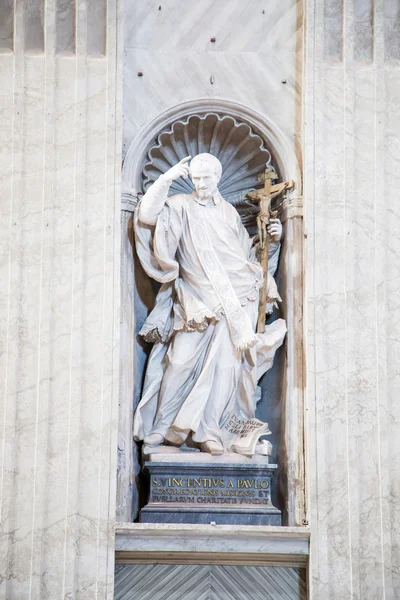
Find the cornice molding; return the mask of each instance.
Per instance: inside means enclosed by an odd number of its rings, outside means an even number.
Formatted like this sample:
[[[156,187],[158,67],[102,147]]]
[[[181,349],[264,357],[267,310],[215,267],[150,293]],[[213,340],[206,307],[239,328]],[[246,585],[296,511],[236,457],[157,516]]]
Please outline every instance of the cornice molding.
[[[155,525],[149,524],[119,523],[116,528],[116,562],[122,563],[199,564],[251,565],[266,566],[292,566],[305,567],[308,561],[310,531],[308,527],[277,527],[210,525],[187,525],[171,524]]]

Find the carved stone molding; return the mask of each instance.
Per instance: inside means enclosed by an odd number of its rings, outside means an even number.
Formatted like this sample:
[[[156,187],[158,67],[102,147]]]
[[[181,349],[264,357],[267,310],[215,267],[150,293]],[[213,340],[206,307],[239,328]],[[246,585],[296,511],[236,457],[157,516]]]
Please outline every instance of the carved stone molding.
[[[130,190],[127,189],[122,191],[121,198],[121,210],[125,211],[134,212],[135,209],[139,200],[138,194],[131,188]]]
[[[150,564],[156,562],[162,564],[211,564],[287,566],[305,567],[308,561],[310,533],[308,527],[269,527],[210,525],[142,524],[118,523],[116,530],[116,563]]]
[[[303,196],[299,196],[295,194],[289,194],[283,198],[282,202],[276,207],[278,211],[278,215],[282,222],[284,223],[287,219],[291,219],[296,217],[303,218]]]

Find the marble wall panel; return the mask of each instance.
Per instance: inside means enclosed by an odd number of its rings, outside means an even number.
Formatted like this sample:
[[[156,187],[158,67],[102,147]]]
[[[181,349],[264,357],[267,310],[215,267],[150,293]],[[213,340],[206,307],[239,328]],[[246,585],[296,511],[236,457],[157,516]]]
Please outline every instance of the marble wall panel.
[[[384,70],[384,86],[379,99],[383,106],[383,119],[377,125],[384,124],[383,132],[379,132],[379,141],[384,152],[384,161],[380,161],[381,173],[376,174],[376,236],[378,240],[377,265],[377,306],[379,311],[377,329],[378,353],[379,427],[381,466],[381,505],[383,529],[382,550],[384,565],[384,579],[388,598],[396,598],[400,593],[400,480],[398,468],[400,457],[400,408],[398,400],[400,388],[400,376],[398,366],[400,358],[399,308],[400,304],[399,282],[400,270],[399,256],[400,248],[399,240],[400,220],[398,178],[400,156],[399,147],[400,125],[399,84],[400,70],[398,66]]]
[[[374,25],[373,0],[355,0],[354,5],[354,60],[369,63],[373,58],[373,31]]]
[[[400,4],[399,0],[383,0],[384,18],[385,59],[389,61],[395,61],[400,59]]]
[[[4,0],[0,6],[0,49],[1,51],[13,49],[14,9],[14,4],[13,0]]]
[[[69,52],[75,52],[75,25],[76,11],[75,0],[57,0],[56,7],[56,50],[58,53]]]
[[[25,50],[35,53],[44,51],[44,45],[45,41],[44,36],[44,23],[45,19],[44,0],[26,0],[23,2],[24,16],[24,28],[23,28],[25,39]]]
[[[119,327],[120,113],[115,108],[121,102],[116,23],[121,16],[117,2],[108,3],[108,52],[102,59],[87,58],[87,4],[80,1],[76,16],[76,56],[57,55],[57,1],[43,3],[29,3],[33,10],[39,7],[40,22],[44,25],[44,46],[34,44],[37,21],[32,30],[23,3],[15,3],[15,54],[0,54],[1,86],[0,97],[2,150],[0,162],[1,192],[1,277],[3,284],[0,296],[1,440],[2,458],[0,462],[1,502],[0,598],[9,600],[66,598],[113,598],[115,487],[117,436]]]
[[[89,55],[104,55],[106,51],[107,37],[107,29],[106,25],[107,11],[107,0],[87,0],[88,20],[88,29],[87,50]]]
[[[152,565],[117,565],[115,579],[116,583],[115,600],[190,600],[241,600],[248,597],[254,600],[306,600],[307,595],[305,570],[296,568],[241,566],[199,565],[177,565],[156,564]]]
[[[296,56],[302,22],[302,4],[296,0],[272,1],[265,6],[257,0],[250,0],[245,3],[235,0],[225,1],[222,11],[220,3],[209,0],[199,3],[176,0],[166,3],[155,3],[150,0],[135,0],[127,4],[125,27],[124,120],[124,153],[145,125],[168,108],[181,102],[206,97],[224,98],[247,105],[272,119],[292,139],[297,139],[301,127],[300,116],[297,111],[301,81],[301,54]],[[138,72],[144,73],[138,78]]]
[[[399,96],[399,67],[392,59],[396,49],[388,29],[386,5],[378,0],[373,3],[343,2],[342,55],[326,53],[326,39],[338,29],[331,30],[326,15],[332,11],[332,2],[306,2],[305,109],[304,149],[307,252],[307,370],[309,509],[311,532],[310,596],[316,600],[397,598],[400,593],[398,570],[399,526],[398,518],[399,478],[394,466],[398,463],[400,430],[397,404],[392,401],[399,393],[398,361],[399,343],[397,311],[400,304],[397,251],[400,227],[397,184],[400,125]],[[363,37],[364,46],[360,48],[360,27],[361,9],[365,10],[364,27],[373,20],[372,52],[368,51],[369,35]]]

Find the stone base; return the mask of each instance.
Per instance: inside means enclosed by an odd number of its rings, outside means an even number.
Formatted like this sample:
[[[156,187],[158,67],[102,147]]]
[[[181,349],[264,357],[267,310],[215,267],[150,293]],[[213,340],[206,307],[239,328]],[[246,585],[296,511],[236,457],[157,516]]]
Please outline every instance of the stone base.
[[[191,510],[189,507],[182,508],[181,504],[174,508],[169,507],[157,510],[154,506],[147,505],[140,513],[140,523],[176,523],[185,524],[248,525],[271,526],[281,526],[281,512],[277,509],[272,507],[270,510],[264,509],[233,509],[216,509],[208,511],[195,507]]]
[[[165,462],[152,460],[145,463],[145,471],[149,475],[150,483],[149,503],[140,511],[140,523],[177,523],[259,525],[281,525],[281,511],[273,506],[271,500],[271,489],[278,466],[259,463],[247,464],[238,464],[226,462],[229,457],[225,455],[221,457],[210,457],[200,453],[203,462]],[[225,462],[220,461],[224,458]]]
[[[232,464],[251,465],[255,464],[268,465],[269,457],[272,452],[272,444],[268,441],[264,440],[256,446],[256,453],[252,456],[243,455],[233,452],[223,452],[225,453],[216,457],[193,448],[168,446],[162,445],[154,447],[144,445],[142,451],[142,457],[145,462],[182,463],[201,463],[218,464],[227,463]]]

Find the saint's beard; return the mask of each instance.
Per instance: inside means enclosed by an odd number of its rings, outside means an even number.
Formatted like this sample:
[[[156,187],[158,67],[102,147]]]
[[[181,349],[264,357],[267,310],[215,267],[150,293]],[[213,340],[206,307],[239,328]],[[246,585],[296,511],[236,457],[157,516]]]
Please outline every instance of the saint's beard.
[[[216,194],[217,190],[211,191],[207,190],[196,190],[198,197],[203,200],[207,200],[213,198],[214,195]]]

